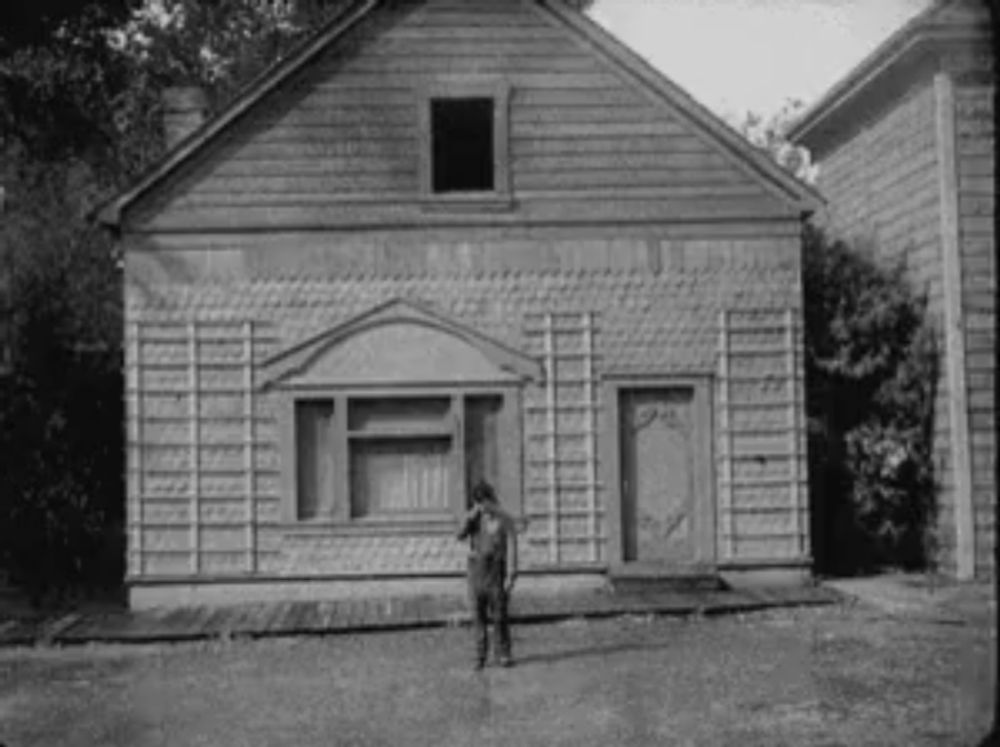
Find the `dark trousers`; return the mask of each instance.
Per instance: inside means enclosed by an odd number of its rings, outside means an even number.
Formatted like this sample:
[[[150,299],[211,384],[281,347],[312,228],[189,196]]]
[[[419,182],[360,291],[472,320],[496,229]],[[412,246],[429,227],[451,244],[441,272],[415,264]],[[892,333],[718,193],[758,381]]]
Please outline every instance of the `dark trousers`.
[[[489,650],[488,626],[491,615],[493,620],[495,655],[499,657],[509,657],[511,653],[511,645],[508,616],[508,594],[504,591],[502,583],[476,583],[474,581],[470,583],[470,594],[473,610],[476,656],[479,661],[485,661]]]

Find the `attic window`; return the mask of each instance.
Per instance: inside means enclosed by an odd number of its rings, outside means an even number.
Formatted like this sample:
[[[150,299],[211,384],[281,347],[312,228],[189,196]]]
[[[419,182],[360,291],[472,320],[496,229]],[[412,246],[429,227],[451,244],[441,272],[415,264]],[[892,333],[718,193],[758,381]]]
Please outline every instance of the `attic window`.
[[[436,99],[431,101],[432,189],[433,193],[493,191],[495,187],[494,118],[494,102],[492,98],[463,98],[459,99]]]
[[[479,210],[510,209],[510,190],[508,130],[508,115],[510,90],[506,83],[449,79],[436,81],[426,89],[420,99],[421,177],[421,193],[426,200],[425,207],[430,210]]]

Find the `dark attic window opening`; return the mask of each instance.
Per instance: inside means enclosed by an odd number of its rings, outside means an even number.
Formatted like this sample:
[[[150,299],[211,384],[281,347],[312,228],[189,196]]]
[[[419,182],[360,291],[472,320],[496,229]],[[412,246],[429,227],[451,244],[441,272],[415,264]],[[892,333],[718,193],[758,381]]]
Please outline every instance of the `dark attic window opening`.
[[[432,192],[437,193],[494,191],[495,186],[494,123],[494,99],[484,98],[439,99],[431,101],[432,177]]]

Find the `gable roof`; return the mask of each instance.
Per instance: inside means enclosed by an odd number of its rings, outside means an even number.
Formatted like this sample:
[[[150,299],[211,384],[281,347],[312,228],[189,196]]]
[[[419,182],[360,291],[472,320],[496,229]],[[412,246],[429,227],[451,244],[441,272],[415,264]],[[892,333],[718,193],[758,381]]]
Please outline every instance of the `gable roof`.
[[[726,156],[747,168],[774,194],[803,212],[814,211],[825,202],[818,191],[789,173],[648,63],[564,0],[522,0],[537,8],[550,20],[569,32],[657,97],[661,103],[709,137]],[[109,225],[118,225],[125,210],[138,199],[152,190],[182,166],[196,158],[266,97],[389,0],[349,0],[341,9],[289,55],[246,86],[227,107],[205,123],[166,154],[132,185],[99,208],[97,215],[100,221]]]
[[[976,23],[971,23],[969,15],[958,12],[967,0],[933,0],[930,6],[911,19],[889,37],[837,82],[788,129],[789,139],[811,148],[816,147],[821,136],[833,120],[857,102],[864,94],[915,62],[929,49],[949,43],[964,43],[976,38],[983,33]]]

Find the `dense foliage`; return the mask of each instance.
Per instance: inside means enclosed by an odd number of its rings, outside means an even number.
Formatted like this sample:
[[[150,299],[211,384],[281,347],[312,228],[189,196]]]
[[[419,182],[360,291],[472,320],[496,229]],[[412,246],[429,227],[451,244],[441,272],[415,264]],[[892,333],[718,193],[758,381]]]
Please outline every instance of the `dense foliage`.
[[[873,259],[871,252],[828,239],[821,231],[810,227],[805,231],[804,258],[806,378],[814,550],[819,570],[830,573],[849,573],[889,566],[923,568],[934,561],[934,481],[932,451],[935,387],[938,379],[935,337],[925,315],[925,300],[910,287],[903,266],[887,269]]]
[[[290,4],[268,0],[148,0],[127,16],[108,12],[101,3],[80,6],[21,35],[0,38],[0,180],[4,194],[0,241],[0,334],[9,364],[0,384],[0,566],[38,599],[48,592],[119,584],[123,573],[124,454],[121,264],[112,237],[88,219],[95,206],[137,175],[162,153],[160,91],[171,84],[201,83],[219,104],[276,59],[323,17],[293,13]]]

